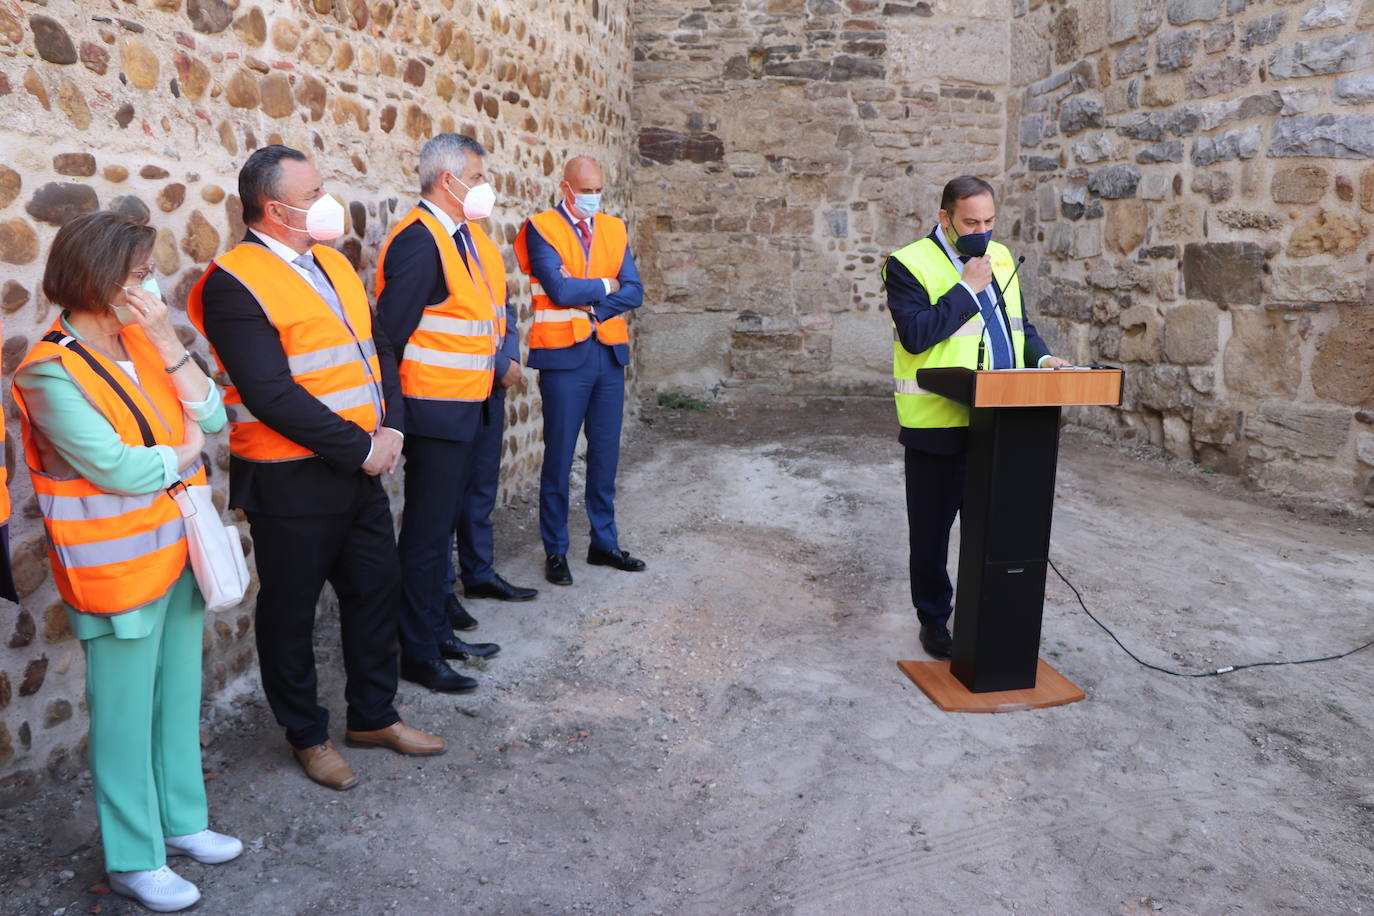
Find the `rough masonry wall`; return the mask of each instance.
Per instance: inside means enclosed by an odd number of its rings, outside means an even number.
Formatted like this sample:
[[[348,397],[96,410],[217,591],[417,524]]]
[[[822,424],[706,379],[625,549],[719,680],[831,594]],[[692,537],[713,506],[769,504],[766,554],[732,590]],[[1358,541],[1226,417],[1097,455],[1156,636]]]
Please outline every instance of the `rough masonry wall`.
[[[1056,5],[1017,0],[1011,29],[1016,91],[1011,94],[1002,229],[1031,257],[1024,270],[1035,278],[1037,327],[1076,360],[1120,364],[1127,369],[1125,411],[1085,410],[1079,419],[1247,478],[1267,490],[1374,505],[1374,214],[1374,0],[1074,0]]]
[[[787,391],[890,390],[891,334],[878,271],[886,254],[928,231],[935,222],[939,189],[955,170],[994,176],[1002,171],[1009,8],[1007,0],[966,0],[957,4],[868,0],[659,0],[635,4],[634,106],[641,159],[635,175],[637,205],[646,245],[641,255],[647,286],[659,294],[641,322],[643,374],[658,388],[707,390],[720,385]]]
[[[115,208],[158,227],[156,260],[163,289],[178,310],[211,257],[235,243],[243,232],[236,173],[249,150],[281,141],[310,153],[330,189],[349,207],[349,231],[339,245],[370,283],[378,249],[392,223],[417,199],[416,161],[420,144],[438,130],[472,132],[487,146],[501,201],[486,228],[500,244],[509,243],[524,216],[548,206],[556,193],[559,165],[572,153],[592,153],[606,166],[610,212],[629,211],[629,0],[543,0],[535,17],[521,0],[83,0],[0,0],[0,299],[5,325],[3,373],[8,465],[15,508],[10,534],[22,603],[0,609],[0,801],[21,796],[45,777],[84,767],[83,660],[50,582],[41,524],[19,448],[19,428],[9,391],[12,370],[57,314],[38,289],[46,251],[60,223],[96,208]],[[538,395],[529,379],[509,401],[501,499],[533,482],[542,450]],[[206,698],[252,667],[251,594],[242,607],[206,620]],[[225,503],[227,445],[222,433],[208,446],[218,504]],[[516,271],[509,277],[525,328],[529,320],[528,286]],[[203,362],[209,350],[186,329],[186,339]]]

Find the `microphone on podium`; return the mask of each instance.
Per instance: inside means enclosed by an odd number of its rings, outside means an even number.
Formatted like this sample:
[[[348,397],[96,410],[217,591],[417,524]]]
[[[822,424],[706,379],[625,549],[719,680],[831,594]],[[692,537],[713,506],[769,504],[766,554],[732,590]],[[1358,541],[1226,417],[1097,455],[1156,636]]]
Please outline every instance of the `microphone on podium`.
[[[1010,287],[1011,282],[1015,279],[1020,267],[1025,262],[1025,255],[1018,256],[1013,274],[1009,277],[1005,287],[998,286],[995,276],[993,278],[993,284],[998,293],[999,302],[1005,307],[1005,302],[1004,295],[1005,289]]]

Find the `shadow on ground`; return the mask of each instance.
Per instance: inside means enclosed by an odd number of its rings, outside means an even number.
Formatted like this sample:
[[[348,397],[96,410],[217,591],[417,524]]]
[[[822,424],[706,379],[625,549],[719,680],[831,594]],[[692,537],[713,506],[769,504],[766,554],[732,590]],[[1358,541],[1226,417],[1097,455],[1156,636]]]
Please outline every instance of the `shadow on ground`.
[[[674,412],[647,407],[623,457],[619,503],[622,545],[649,561],[647,573],[626,574],[580,563],[585,540],[574,537],[573,588],[544,587],[529,605],[472,602],[482,637],[505,645],[471,698],[442,697],[405,684],[399,698],[406,720],[450,738],[447,756],[413,761],[382,751],[344,751],[364,782],[335,795],[304,780],[255,691],[241,697],[205,749],[213,825],[250,843],[242,860],[213,868],[179,860],[176,868],[203,888],[198,913],[304,914],[597,913],[1195,913],[1358,912],[1374,896],[1374,771],[1370,720],[1374,651],[1329,664],[1251,670],[1197,681],[1167,677],[1136,666],[1080,611],[1058,581],[1047,588],[1045,656],[1089,694],[1074,706],[996,716],[943,715],[896,671],[898,658],[922,658],[907,592],[901,458],[888,401],[833,400]],[[1069,434],[1061,460],[1052,554],[1096,612],[1148,661],[1188,669],[1325,654],[1374,639],[1374,525],[1369,518],[1274,506],[1188,466],[1133,456]],[[103,880],[88,776],[81,776],[5,813],[0,829],[0,912],[19,914],[137,913],[130,902],[89,891]],[[517,584],[542,584],[536,520],[529,505],[500,510],[498,568]],[[342,723],[337,635],[326,619],[319,640],[326,695]]]

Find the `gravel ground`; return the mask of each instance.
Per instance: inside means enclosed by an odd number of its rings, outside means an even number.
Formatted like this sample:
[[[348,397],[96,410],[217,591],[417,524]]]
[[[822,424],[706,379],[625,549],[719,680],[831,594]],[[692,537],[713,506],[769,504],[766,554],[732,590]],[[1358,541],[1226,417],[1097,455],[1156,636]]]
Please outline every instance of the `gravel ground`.
[[[898,658],[923,659],[907,591],[901,459],[889,402],[857,399],[667,411],[648,406],[628,439],[620,480],[621,544],[650,563],[640,575],[583,565],[580,520],[574,527],[573,588],[546,587],[527,605],[472,601],[480,638],[504,644],[472,697],[443,697],[404,683],[399,698],[406,721],[449,737],[446,756],[415,761],[378,750],[342,750],[363,781],[353,792],[333,794],[304,780],[252,683],[212,713],[205,756],[213,826],[246,839],[249,853],[221,867],[176,860],[176,869],[203,888],[202,914],[851,913],[1242,914],[1374,911],[1374,741],[1369,730],[1374,650],[1325,664],[1252,669],[1200,680],[1169,677],[1138,667],[1085,615],[1057,579],[1047,586],[1043,654],[1088,695],[1073,706],[989,716],[943,714],[896,670]],[[1068,433],[1062,447],[1052,555],[1095,612],[1147,661],[1192,670],[1265,659],[1319,656],[1374,640],[1374,518],[1252,497],[1231,480]],[[0,819],[0,912],[22,914],[140,913],[105,890],[88,775],[50,788]],[[499,568],[512,582],[543,585],[534,508],[518,504],[498,512]],[[325,614],[318,644],[325,691],[342,732],[337,634]]]

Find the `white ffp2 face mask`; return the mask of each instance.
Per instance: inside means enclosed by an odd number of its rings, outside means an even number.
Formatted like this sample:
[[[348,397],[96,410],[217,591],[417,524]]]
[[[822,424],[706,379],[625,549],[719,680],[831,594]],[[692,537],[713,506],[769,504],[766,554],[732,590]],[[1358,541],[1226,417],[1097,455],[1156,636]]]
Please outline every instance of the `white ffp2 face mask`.
[[[462,202],[462,206],[465,218],[469,220],[477,220],[484,219],[490,215],[493,210],[497,195],[489,182],[470,187],[455,175],[454,177],[468,192]]]
[[[344,233],[345,213],[343,206],[333,196],[326,194],[319,198],[307,209],[292,206],[280,201],[276,202],[289,209],[306,213],[306,231],[312,239],[319,241],[331,241]]]

